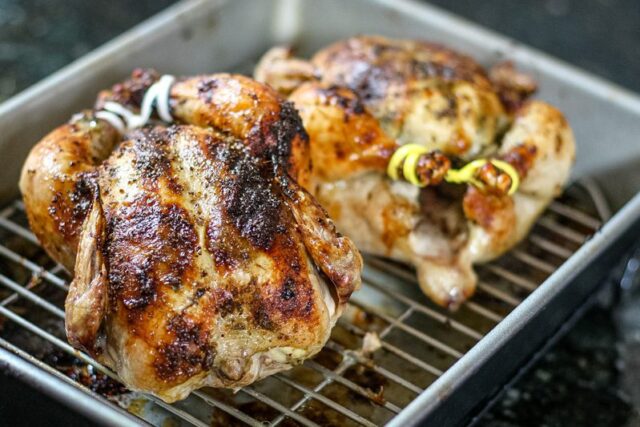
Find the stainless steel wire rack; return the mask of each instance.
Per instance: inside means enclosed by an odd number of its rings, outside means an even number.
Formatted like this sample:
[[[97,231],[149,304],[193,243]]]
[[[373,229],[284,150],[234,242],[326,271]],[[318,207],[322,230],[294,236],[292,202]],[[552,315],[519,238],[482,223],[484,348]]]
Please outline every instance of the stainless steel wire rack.
[[[454,313],[431,304],[420,292],[411,269],[406,266],[377,258],[367,258],[362,289],[353,296],[347,310],[334,329],[330,340],[320,354],[296,368],[270,377],[236,393],[224,390],[204,389],[195,392],[184,401],[169,405],[151,396],[129,392],[120,384],[116,375],[87,355],[72,348],[65,340],[63,305],[69,279],[65,271],[48,258],[28,228],[22,202],[15,201],[0,212],[0,346],[60,380],[72,385],[83,393],[117,410],[126,410],[140,421],[158,425],[250,425],[254,426],[381,425],[390,421],[499,323],[587,240],[609,216],[602,194],[593,183],[572,185],[562,198],[552,203],[525,241],[497,261],[477,267],[479,281],[476,295]],[[363,350],[363,341],[375,336],[379,337],[379,348],[369,353]]]

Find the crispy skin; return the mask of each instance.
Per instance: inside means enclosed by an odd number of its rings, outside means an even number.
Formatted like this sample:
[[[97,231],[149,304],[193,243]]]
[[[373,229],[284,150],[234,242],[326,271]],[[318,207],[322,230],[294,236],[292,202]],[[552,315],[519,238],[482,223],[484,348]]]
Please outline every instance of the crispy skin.
[[[292,104],[284,102],[277,94],[251,79],[234,75],[218,74],[213,76],[187,79],[174,85],[171,91],[172,108],[174,117],[197,126],[214,127],[245,141],[252,155],[264,158],[278,157],[279,161],[286,162],[287,172],[304,186],[308,179],[310,164],[308,145],[308,139],[300,118]]]
[[[313,161],[313,182],[322,181],[334,181],[375,171],[383,172],[392,154],[398,146],[395,140],[387,136],[374,116],[366,110],[358,95],[350,89],[341,87],[324,88],[319,82],[309,82],[298,88],[292,98],[301,116],[305,119],[307,132],[314,137],[310,149],[311,157]]]
[[[469,158],[485,152],[494,142],[506,120],[506,114],[484,70],[470,58],[439,45],[413,40],[394,40],[372,36],[362,36],[338,42],[318,52],[311,60],[323,85],[345,87],[354,91],[377,120],[386,134],[401,144],[418,142],[432,149],[439,149],[448,154]]]
[[[204,386],[237,388],[301,362],[321,350],[352,292],[360,285],[361,258],[352,242],[340,235],[317,202],[294,181],[309,172],[308,140],[297,114],[275,92],[244,77],[221,74],[181,80],[171,88],[172,115],[185,124],[149,127],[129,133],[106,158],[87,167],[94,178],[81,226],[73,224],[79,246],[70,241],[64,250],[75,260],[75,274],[66,303],[66,327],[70,343],[85,350],[116,371],[130,388],[152,393],[169,402],[184,398],[194,389]],[[133,79],[100,94],[99,104],[111,99],[133,106],[139,105],[138,88],[152,85],[154,73],[134,72]],[[73,126],[92,129],[91,116],[74,125],[62,126],[35,148],[26,164],[36,166],[58,149],[56,142],[63,143]],[[50,201],[25,197],[26,210],[32,214],[48,209]],[[98,120],[101,131],[112,132],[108,124]],[[38,235],[45,245],[56,236]],[[44,168],[42,180],[48,179]]]
[[[454,308],[474,293],[476,279],[472,264],[494,259],[522,239],[550,200],[558,194],[568,178],[575,151],[573,135],[561,113],[546,103],[526,99],[535,89],[535,83],[506,63],[494,68],[490,76],[470,58],[435,44],[411,40],[394,40],[376,36],[361,36],[337,42],[316,53],[305,65],[288,50],[276,48],[266,54],[254,74],[289,96],[299,110],[310,139],[313,173],[307,187],[328,211],[342,232],[351,237],[362,251],[414,264],[422,290],[438,304]],[[490,166],[483,169],[477,179],[495,183],[504,191],[485,191],[447,184],[434,188],[419,189],[405,182],[391,182],[386,175],[387,162],[398,147],[406,143],[419,144],[447,155],[455,168],[477,157],[497,157],[512,164],[521,177],[520,189],[512,198],[504,194],[510,180]],[[429,177],[441,178],[446,162],[433,162]]]
[[[25,203],[27,215],[32,230],[51,257],[72,271],[82,223],[89,210],[95,191],[95,167],[106,158],[119,139],[117,132],[105,123],[93,121],[90,116],[86,121],[61,126],[46,136],[32,150],[23,167],[20,183],[20,189]]]
[[[330,330],[330,314],[324,302],[320,285],[291,212],[283,203],[281,190],[275,185],[269,163],[262,165],[245,150],[242,143],[198,128],[181,126],[159,131],[151,139],[145,135],[125,142],[102,167],[100,185],[107,226],[104,249],[109,270],[111,316],[107,320],[106,361],[138,388],[176,394],[186,380],[216,372],[214,385],[237,387],[253,381],[251,355],[280,347],[293,347],[313,354],[322,346]],[[136,345],[121,344],[125,333]],[[148,169],[139,165],[154,158]],[[164,163],[169,170],[157,173]]]

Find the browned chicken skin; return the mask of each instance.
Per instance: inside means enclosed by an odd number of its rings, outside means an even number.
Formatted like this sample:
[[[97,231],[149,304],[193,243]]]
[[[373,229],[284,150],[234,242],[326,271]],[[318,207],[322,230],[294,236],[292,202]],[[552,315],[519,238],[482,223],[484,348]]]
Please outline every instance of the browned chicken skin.
[[[219,74],[179,80],[170,89],[171,114],[179,124],[150,126],[130,132],[122,139],[111,125],[90,112],[46,136],[32,151],[24,167],[20,185],[32,229],[52,257],[76,273],[65,305],[67,334],[72,345],[85,350],[116,371],[130,388],[153,393],[168,402],[183,398],[194,389],[204,386],[237,388],[294,365],[319,352],[352,292],[360,286],[361,257],[350,240],[339,235],[325,212],[297,182],[306,183],[309,166],[308,139],[295,110],[274,91],[250,79],[237,75]],[[139,108],[143,93],[158,77],[153,72],[135,71],[131,79],[99,95],[97,110],[107,101],[115,101],[132,109]]]
[[[537,217],[567,181],[575,150],[572,132],[561,113],[544,102],[526,100],[537,87],[532,79],[519,73],[508,62],[493,68],[490,76],[470,58],[434,44],[411,40],[394,40],[376,36],[361,36],[337,42],[319,51],[308,61],[293,57],[289,49],[274,48],[265,54],[255,70],[256,79],[267,83],[289,97],[299,111],[310,138],[312,167],[308,188],[326,208],[342,232],[351,237],[362,251],[410,263],[415,266],[421,288],[431,299],[443,306],[456,307],[475,291],[476,278],[471,265],[496,258],[524,237]],[[386,169],[394,152],[404,144],[419,144],[429,151],[420,158],[415,171],[426,189],[388,178]],[[450,168],[459,167],[476,158],[493,158],[509,163],[519,175],[520,185],[516,194],[508,195],[513,179],[490,163],[482,167],[474,174],[475,187],[442,183]]]

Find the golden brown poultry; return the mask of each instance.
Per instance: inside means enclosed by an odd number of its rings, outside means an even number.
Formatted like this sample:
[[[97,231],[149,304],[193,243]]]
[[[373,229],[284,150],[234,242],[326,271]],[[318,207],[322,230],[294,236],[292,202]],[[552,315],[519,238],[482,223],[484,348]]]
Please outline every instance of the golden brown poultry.
[[[205,386],[237,388],[299,363],[321,350],[350,295],[360,285],[361,257],[349,239],[340,236],[322,208],[296,181],[305,181],[309,166],[308,139],[295,110],[270,88],[238,75],[218,74],[179,80],[170,87],[169,102],[173,119],[180,124],[149,126],[120,135],[114,120],[99,113],[106,104],[115,102],[137,112],[145,92],[159,78],[155,73],[136,70],[131,79],[100,94],[95,111],[87,111],[52,132],[34,147],[24,166],[20,185],[31,227],[49,254],[75,273],[65,305],[68,340],[116,371],[129,388],[150,392],[169,402],[184,398],[193,390]]]
[[[435,44],[410,40],[394,40],[376,36],[362,36],[340,41],[323,49],[307,61],[293,57],[289,49],[277,47],[267,52],[256,68],[255,77],[287,95],[299,111],[310,138],[313,173],[307,188],[328,211],[342,232],[351,237],[362,251],[406,262],[415,265],[421,289],[433,300],[442,306],[455,307],[475,292],[476,279],[471,265],[496,258],[523,238],[546,205],[558,194],[568,179],[575,152],[574,137],[561,112],[544,102],[525,99],[537,88],[534,82],[507,63],[494,67],[489,75],[472,59]],[[471,174],[463,186],[454,178],[464,171],[452,168],[469,163]],[[408,152],[418,150],[410,164]],[[391,180],[387,173],[404,179]],[[487,162],[470,162],[485,157]],[[393,160],[396,153],[401,156],[398,162]]]

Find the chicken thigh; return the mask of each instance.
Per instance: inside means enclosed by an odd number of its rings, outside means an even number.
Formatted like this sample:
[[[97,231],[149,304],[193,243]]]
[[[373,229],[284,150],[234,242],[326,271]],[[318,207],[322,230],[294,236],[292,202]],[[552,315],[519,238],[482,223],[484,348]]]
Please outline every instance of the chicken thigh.
[[[308,139],[296,111],[274,91],[246,77],[224,74],[181,79],[170,88],[169,101],[175,125],[158,124],[129,132],[122,138],[113,124],[89,110],[45,137],[32,151],[24,167],[20,184],[32,230],[52,257],[76,272],[65,304],[67,336],[72,345],[86,351],[117,372],[128,387],[153,394],[168,402],[186,397],[192,390],[205,386],[237,388],[297,364],[321,350],[352,292],[359,287],[362,259],[350,240],[339,235],[325,212],[301,186],[309,170]],[[95,110],[112,101],[134,110],[139,109],[143,93],[158,79],[156,73],[137,70],[131,79],[100,94]]]
[[[575,153],[574,139],[570,128],[560,112],[544,102],[526,99],[536,88],[535,82],[506,63],[494,67],[489,75],[472,59],[435,44],[410,40],[394,40],[376,36],[362,36],[340,41],[323,49],[307,61],[293,57],[289,49],[277,47],[267,52],[256,68],[255,77],[289,97],[299,111],[310,138],[312,173],[307,188],[323,204],[342,232],[351,237],[362,251],[415,265],[421,289],[436,303],[453,309],[473,294],[477,280],[471,265],[495,259],[522,239],[545,207],[561,190],[568,178]],[[389,162],[399,148],[409,144],[416,145],[425,152],[416,162],[416,182],[389,179]],[[488,160],[470,178],[471,185],[445,181],[456,172],[452,167],[461,166],[480,158]],[[493,162],[505,164],[513,171],[510,175],[495,166]]]

